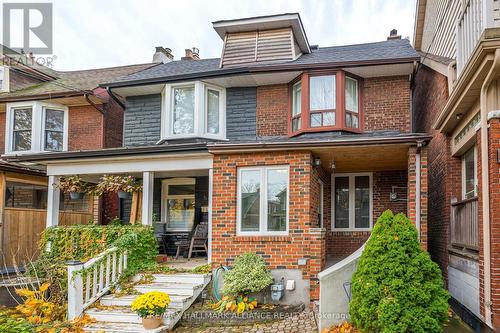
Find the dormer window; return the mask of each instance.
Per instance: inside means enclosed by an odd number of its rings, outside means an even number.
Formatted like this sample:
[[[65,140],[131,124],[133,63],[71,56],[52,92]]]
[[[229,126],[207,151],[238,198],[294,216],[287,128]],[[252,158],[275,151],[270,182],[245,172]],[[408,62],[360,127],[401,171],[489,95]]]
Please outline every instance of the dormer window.
[[[68,134],[68,108],[61,105],[52,104],[41,102],[20,102],[7,104],[7,127],[5,141],[5,150],[7,154],[17,154],[67,150]]]
[[[225,139],[225,89],[214,85],[205,83],[200,81],[175,84],[167,84],[163,92],[162,130],[162,137],[165,139],[171,139],[197,137],[202,137],[218,139]]]
[[[356,132],[361,131],[360,120],[360,93],[359,80],[341,71],[327,73],[305,73],[297,80],[293,82],[291,86],[290,135],[296,135],[305,132],[310,132],[344,130]]]

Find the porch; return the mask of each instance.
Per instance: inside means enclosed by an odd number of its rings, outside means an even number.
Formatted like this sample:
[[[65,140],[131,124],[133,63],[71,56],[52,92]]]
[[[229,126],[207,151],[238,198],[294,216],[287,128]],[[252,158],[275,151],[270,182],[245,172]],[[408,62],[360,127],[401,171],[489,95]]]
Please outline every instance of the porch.
[[[148,155],[147,159],[142,156],[118,156],[89,159],[54,161],[47,162],[47,173],[49,177],[48,196],[47,200],[48,204],[46,223],[47,227],[58,225],[62,213],[59,198],[63,194],[55,185],[61,177],[77,174],[85,181],[95,185],[103,175],[124,175],[133,177],[142,184],[142,190],[121,198],[114,194],[105,193],[107,203],[101,207],[101,215],[100,224],[117,223],[117,218],[121,224],[140,224],[153,226],[158,242],[159,253],[168,255],[170,260],[175,257],[179,244],[185,245],[180,248],[180,257],[187,256],[189,248],[189,242],[197,226],[203,226],[207,231],[209,223],[209,199],[210,193],[209,186],[211,175],[212,160],[209,154],[181,155],[183,156],[164,154],[154,156]],[[205,263],[211,251],[207,248],[193,253],[193,257],[202,258]],[[210,236],[205,235],[207,244]],[[182,259],[176,262],[182,266]]]

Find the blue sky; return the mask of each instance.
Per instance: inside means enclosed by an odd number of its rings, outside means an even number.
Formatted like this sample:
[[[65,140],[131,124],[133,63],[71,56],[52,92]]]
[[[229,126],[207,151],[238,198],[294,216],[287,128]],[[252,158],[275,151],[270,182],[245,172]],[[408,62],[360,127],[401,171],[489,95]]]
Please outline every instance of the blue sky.
[[[415,6],[415,0],[231,0],[74,0],[53,0],[54,18],[54,54],[58,57],[54,62],[54,68],[61,70],[72,70],[151,62],[154,46],[163,46],[171,48],[177,60],[182,56],[185,48],[198,47],[202,58],[220,57],[222,41],[212,28],[211,21],[288,12],[300,12],[310,43],[325,46],[360,43],[384,40],[391,29],[395,28],[404,37],[412,38]]]

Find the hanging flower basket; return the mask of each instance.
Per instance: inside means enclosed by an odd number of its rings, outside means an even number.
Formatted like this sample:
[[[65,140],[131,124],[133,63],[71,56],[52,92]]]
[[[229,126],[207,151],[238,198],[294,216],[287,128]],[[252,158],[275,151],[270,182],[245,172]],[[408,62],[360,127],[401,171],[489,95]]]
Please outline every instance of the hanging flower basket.
[[[70,199],[73,200],[82,199],[86,193],[92,192],[92,188],[89,183],[84,181],[80,176],[74,175],[76,176],[61,177],[56,185],[57,188],[66,193],[70,193]]]
[[[117,193],[120,198],[130,198],[131,194],[142,190],[142,185],[137,181],[135,177],[131,176],[109,175],[105,175],[101,177],[100,181],[97,185],[95,191],[99,195],[100,195],[106,192],[113,193]]]

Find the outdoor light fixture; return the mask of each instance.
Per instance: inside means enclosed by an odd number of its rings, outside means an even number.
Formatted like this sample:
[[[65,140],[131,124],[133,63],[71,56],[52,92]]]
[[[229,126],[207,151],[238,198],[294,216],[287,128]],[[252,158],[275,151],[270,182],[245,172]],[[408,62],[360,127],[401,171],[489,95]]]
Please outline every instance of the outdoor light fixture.
[[[335,162],[336,161],[332,161],[331,164],[331,169],[334,170],[335,170],[336,167]]]
[[[321,166],[321,159],[318,157],[314,157],[313,160],[313,166],[317,167]]]

